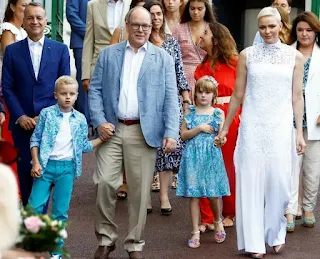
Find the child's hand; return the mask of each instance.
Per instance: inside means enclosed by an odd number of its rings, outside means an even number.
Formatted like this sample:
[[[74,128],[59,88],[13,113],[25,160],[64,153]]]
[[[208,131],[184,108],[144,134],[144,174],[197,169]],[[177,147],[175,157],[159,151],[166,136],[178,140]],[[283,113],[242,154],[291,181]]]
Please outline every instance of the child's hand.
[[[34,177],[35,177],[39,178],[41,175],[42,168],[40,164],[41,163],[34,163],[31,170],[31,176]]]
[[[216,147],[220,147],[224,145],[225,144],[227,140],[226,135],[227,135],[227,131],[223,129],[222,129],[216,137],[215,136],[214,144]]]
[[[101,143],[109,141],[107,140],[109,139],[105,139],[105,140],[100,137],[99,138],[101,141]]]
[[[205,123],[203,124],[202,124],[198,126],[201,132],[207,133],[211,134],[214,133],[214,130],[212,126],[210,126],[210,123]]]

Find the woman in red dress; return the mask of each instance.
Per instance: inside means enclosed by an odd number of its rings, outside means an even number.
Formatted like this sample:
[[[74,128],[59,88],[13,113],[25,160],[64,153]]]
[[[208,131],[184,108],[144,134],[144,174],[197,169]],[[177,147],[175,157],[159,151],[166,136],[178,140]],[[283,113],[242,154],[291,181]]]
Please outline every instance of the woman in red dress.
[[[218,87],[218,104],[214,106],[223,110],[227,114],[230,98],[234,88],[236,77],[236,70],[238,59],[238,54],[235,42],[228,29],[223,25],[219,23],[212,23],[208,27],[201,39],[200,47],[207,52],[207,55],[201,64],[196,67],[195,74],[195,78],[196,80],[205,75],[213,76],[219,84]],[[229,196],[223,197],[223,211],[222,213],[224,218],[223,222],[226,227],[232,227],[235,215],[235,171],[233,157],[237,139],[238,129],[240,122],[240,110],[239,110],[233,121],[228,134],[226,144],[222,147],[222,151],[230,186],[231,195]],[[200,200],[201,222],[200,231],[212,230],[214,220],[214,216],[210,208],[208,199],[202,198]]]

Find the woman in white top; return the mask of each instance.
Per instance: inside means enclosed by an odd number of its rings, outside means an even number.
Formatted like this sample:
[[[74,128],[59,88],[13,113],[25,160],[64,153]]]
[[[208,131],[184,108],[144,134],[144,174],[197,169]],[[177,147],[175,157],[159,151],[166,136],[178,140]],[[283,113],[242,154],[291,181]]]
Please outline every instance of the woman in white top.
[[[310,12],[303,12],[294,19],[289,44],[293,44],[293,46],[302,53],[304,65],[303,90],[303,94],[305,99],[305,106],[302,124],[303,128],[303,134],[307,144],[305,154],[299,157],[294,173],[295,177],[292,182],[292,186],[291,199],[286,213],[288,222],[287,230],[293,233],[295,226],[294,215],[302,214],[301,207],[303,211],[303,225],[306,227],[314,227],[315,223],[315,216],[313,212],[315,208],[318,194],[320,177],[320,89],[319,85],[320,79],[320,41],[319,37],[320,33],[320,23],[318,17],[314,14]],[[299,173],[301,178],[300,187],[301,190],[299,200],[299,208],[298,205]]]
[[[303,154],[305,147],[302,128],[303,104],[302,84],[303,76],[303,59],[301,53],[291,47],[280,42],[279,37],[281,26],[281,17],[276,8],[266,7],[260,11],[258,17],[259,31],[264,40],[264,43],[249,47],[242,51],[239,57],[235,89],[232,95],[225,123],[222,130],[215,140],[215,144],[219,146],[224,143],[230,125],[240,104],[243,103],[241,119],[234,159],[236,172],[236,220],[238,249],[251,253],[252,258],[263,258],[266,251],[266,244],[273,248],[277,254],[283,249],[285,243],[287,222],[284,213],[290,199],[290,193],[293,156],[294,148],[299,155]],[[295,138],[293,124],[293,114],[296,120],[296,136]]]
[[[4,20],[4,22],[1,26],[1,49],[2,53],[4,53],[6,46],[15,42],[18,41],[22,40],[27,37],[27,33],[26,32],[22,27],[24,15],[24,11],[25,7],[29,4],[30,0],[9,0],[5,13]]]

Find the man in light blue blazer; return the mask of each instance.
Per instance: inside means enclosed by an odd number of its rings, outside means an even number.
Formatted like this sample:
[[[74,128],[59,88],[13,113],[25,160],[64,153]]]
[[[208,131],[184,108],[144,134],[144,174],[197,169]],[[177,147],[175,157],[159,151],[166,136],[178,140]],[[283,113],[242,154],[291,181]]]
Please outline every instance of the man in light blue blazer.
[[[88,96],[86,91],[81,87],[82,83],[81,78],[82,72],[82,68],[81,66],[82,60],[83,42],[85,37],[86,27],[87,7],[89,0],[67,0],[66,5],[66,16],[69,23],[70,23],[71,29],[70,48],[73,49],[73,53],[75,61],[76,70],[77,70],[76,76],[79,86],[79,93],[77,103],[77,108],[80,112],[84,114],[86,118],[88,123],[90,121],[89,117],[88,100]]]
[[[92,122],[102,139],[107,141],[96,150],[97,169],[93,177],[96,188],[96,208],[95,229],[99,243],[99,247],[95,254],[95,259],[106,259],[115,248],[115,243],[118,236],[118,228],[114,221],[116,198],[116,192],[122,183],[123,165],[126,171],[128,189],[129,235],[125,238],[124,247],[130,258],[143,259],[142,252],[145,243],[141,236],[146,222],[147,206],[147,200],[155,165],[157,147],[162,145],[166,153],[170,153],[175,150],[179,132],[179,112],[175,70],[172,57],[163,50],[153,45],[148,41],[151,31],[151,17],[149,12],[141,7],[136,7],[128,13],[128,21],[126,25],[129,37],[127,41],[105,48],[100,54],[91,81],[89,89],[89,109]]]

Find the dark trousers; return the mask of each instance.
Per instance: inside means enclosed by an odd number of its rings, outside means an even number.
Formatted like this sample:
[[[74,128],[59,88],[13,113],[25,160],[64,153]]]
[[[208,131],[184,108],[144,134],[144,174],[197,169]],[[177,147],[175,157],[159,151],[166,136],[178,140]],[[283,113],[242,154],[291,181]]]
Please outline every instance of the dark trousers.
[[[21,196],[23,205],[25,206],[28,204],[28,200],[31,192],[33,181],[31,174],[31,170],[32,166],[31,163],[30,140],[33,131],[27,131],[22,129],[19,125],[15,125],[12,130],[12,134],[14,145],[18,152],[18,158],[17,165]]]
[[[12,130],[12,135],[15,147],[18,151],[18,160],[17,162],[18,176],[20,184],[20,189],[23,206],[25,206],[28,204],[28,200],[32,189],[33,182],[33,178],[31,175],[31,167],[32,169],[31,160],[32,162],[30,147],[30,139],[33,131],[27,131],[23,129],[18,125],[15,125]],[[43,210],[43,214],[47,213],[49,199],[46,205]]]
[[[87,123],[90,124],[90,120],[88,104],[88,96],[87,92],[85,92],[82,86],[81,75],[82,77],[82,48],[75,48],[77,49],[73,49],[73,54],[74,54],[76,70],[77,70],[76,77],[77,81],[79,85],[79,93],[76,106],[77,106],[77,110],[84,114],[87,120]]]

